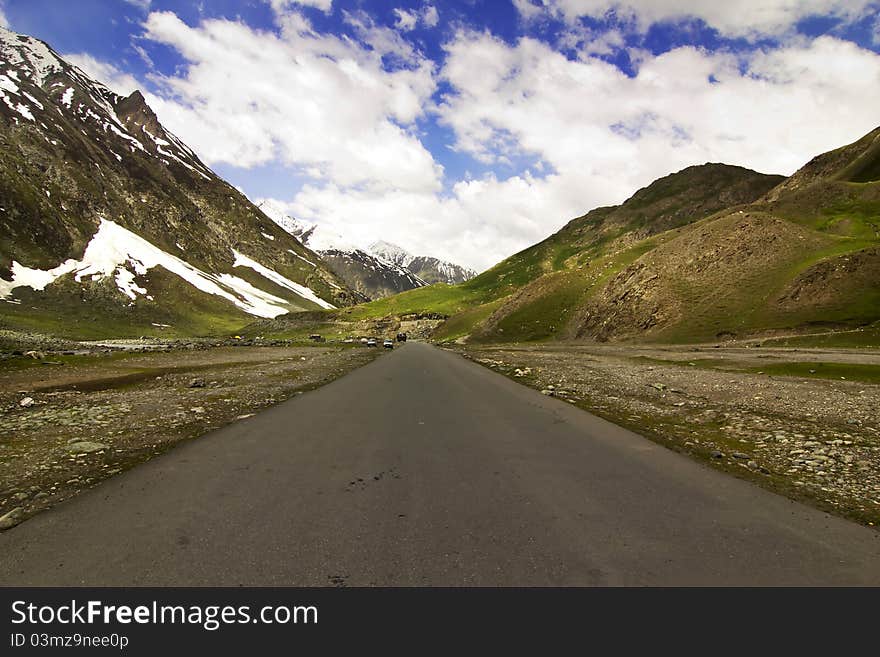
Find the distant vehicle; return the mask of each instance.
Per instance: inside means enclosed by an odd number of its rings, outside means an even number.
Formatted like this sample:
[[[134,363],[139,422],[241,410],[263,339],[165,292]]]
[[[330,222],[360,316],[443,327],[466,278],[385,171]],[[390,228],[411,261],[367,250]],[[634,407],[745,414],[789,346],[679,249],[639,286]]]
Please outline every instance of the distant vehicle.
[[[323,342],[325,341],[324,337],[318,334],[312,334],[308,336],[310,340],[316,342]]]
[[[367,344],[368,340],[367,338],[363,337],[359,339],[362,344]]]
[[[377,342],[376,339],[371,338],[367,340],[366,345],[369,347],[373,347],[377,346]]]
[[[406,333],[398,333],[396,337],[397,341],[400,342],[406,342],[407,338],[407,337]]]
[[[383,343],[383,346],[388,349],[393,349],[394,345],[393,341],[390,339],[385,339]]]

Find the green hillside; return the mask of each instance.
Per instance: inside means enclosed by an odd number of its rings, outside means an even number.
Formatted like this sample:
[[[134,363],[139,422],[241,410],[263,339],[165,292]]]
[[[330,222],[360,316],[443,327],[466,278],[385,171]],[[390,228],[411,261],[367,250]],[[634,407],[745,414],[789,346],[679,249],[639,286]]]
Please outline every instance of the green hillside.
[[[398,315],[439,313],[450,317],[434,334],[436,339],[493,342],[556,340],[625,340],[689,342],[872,326],[880,315],[880,128],[856,142],[816,158],[788,179],[717,163],[691,167],[659,179],[619,206],[598,208],[572,221],[551,237],[507,259],[463,285],[422,288],[345,311],[344,317],[360,320]]]

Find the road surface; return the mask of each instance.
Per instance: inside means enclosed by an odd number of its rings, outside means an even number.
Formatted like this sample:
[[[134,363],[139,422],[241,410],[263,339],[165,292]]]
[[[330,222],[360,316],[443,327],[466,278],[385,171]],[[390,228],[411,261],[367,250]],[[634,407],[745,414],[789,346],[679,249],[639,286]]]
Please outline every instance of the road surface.
[[[880,584],[880,538],[876,532],[791,501],[711,469],[616,426],[432,346],[411,343],[330,384],[190,442],[0,534],[0,585],[785,585]]]

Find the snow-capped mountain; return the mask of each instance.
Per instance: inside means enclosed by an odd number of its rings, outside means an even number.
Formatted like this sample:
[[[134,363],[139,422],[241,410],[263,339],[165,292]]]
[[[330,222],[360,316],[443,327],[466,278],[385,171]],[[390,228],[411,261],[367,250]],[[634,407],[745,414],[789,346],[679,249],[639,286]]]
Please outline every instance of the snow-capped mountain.
[[[258,207],[279,226],[301,241],[305,246],[319,254],[323,261],[354,290],[371,299],[381,298],[426,285],[425,281],[407,269],[367,251],[350,242],[338,233],[317,224],[289,216],[282,207],[268,200],[258,202]]]
[[[130,332],[161,323],[173,325],[182,332],[231,327],[253,317],[272,317],[291,311],[334,307],[355,302],[358,297],[308,249],[266,217],[237,190],[215,175],[181,140],[163,128],[139,91],[122,98],[66,61],[42,41],[0,28],[0,326],[16,327],[61,328],[69,332]]]
[[[369,252],[382,259],[395,264],[408,270],[429,284],[439,283],[456,284],[464,282],[477,275],[476,271],[456,264],[429,256],[414,256],[399,246],[385,241],[377,241],[370,245]]]

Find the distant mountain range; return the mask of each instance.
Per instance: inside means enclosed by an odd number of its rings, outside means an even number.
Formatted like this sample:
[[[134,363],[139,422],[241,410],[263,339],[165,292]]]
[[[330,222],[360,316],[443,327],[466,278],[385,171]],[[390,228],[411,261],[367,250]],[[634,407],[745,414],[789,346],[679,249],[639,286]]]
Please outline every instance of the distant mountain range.
[[[429,256],[414,256],[398,246],[384,241],[376,242],[365,248],[354,245],[343,236],[317,224],[291,217],[278,205],[270,201],[259,202],[260,209],[287,232],[296,237],[306,246],[319,254],[325,263],[353,289],[368,299],[379,299],[405,291],[436,283],[457,284],[476,276],[476,271]]]
[[[139,91],[122,98],[66,61],[42,41],[0,28],[0,327],[79,336],[127,335],[153,332],[206,333],[234,330],[257,317],[274,317],[287,312],[346,306],[361,299],[315,254],[265,216],[237,190],[214,174],[181,140],[163,128]]]

